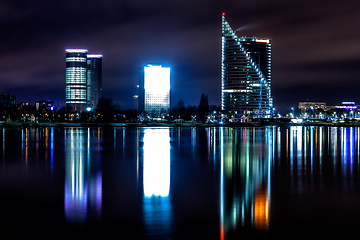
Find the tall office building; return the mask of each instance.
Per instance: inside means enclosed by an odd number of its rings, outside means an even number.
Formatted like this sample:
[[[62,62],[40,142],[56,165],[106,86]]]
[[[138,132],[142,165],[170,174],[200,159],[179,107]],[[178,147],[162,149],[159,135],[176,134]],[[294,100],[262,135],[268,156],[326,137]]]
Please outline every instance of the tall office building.
[[[102,87],[102,55],[94,54],[88,54],[87,57],[87,107],[91,108],[93,109],[97,107],[98,101],[101,97]]]
[[[154,117],[160,117],[169,112],[170,108],[170,68],[159,65],[153,65],[149,64],[144,67],[139,69],[139,111],[145,111],[150,114]]]
[[[238,37],[232,29],[223,14],[222,19],[222,91],[221,106],[222,110],[227,112],[231,115],[250,115],[256,117],[268,117],[272,115],[273,103],[271,95],[271,41],[268,39],[262,39],[255,37]]]
[[[72,107],[73,111],[79,111],[77,112],[85,111],[87,107],[96,107],[97,101],[101,96],[101,90],[102,80],[101,76],[102,72],[102,55],[87,55],[88,50],[84,49],[67,49],[66,52],[66,105]]]

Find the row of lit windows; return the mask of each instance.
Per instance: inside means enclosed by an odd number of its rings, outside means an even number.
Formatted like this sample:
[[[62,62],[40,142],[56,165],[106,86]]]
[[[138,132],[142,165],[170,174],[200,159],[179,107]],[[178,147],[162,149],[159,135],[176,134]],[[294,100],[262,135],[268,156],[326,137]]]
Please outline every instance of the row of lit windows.
[[[86,58],[80,57],[68,57],[67,59],[66,57],[66,62],[85,62],[88,60]]]
[[[70,103],[75,104],[73,103],[77,104],[75,103],[80,104],[86,104],[86,101],[66,101],[66,104],[72,104]]]
[[[70,99],[83,100],[85,101],[86,99],[87,98],[83,95],[75,95],[71,94],[71,95],[66,94],[66,99]]]
[[[67,91],[69,89],[73,89],[80,88],[85,89],[88,87],[85,85],[67,85],[66,87]]]
[[[160,101],[169,100],[169,97],[167,96],[151,97],[147,96],[145,98],[146,101]]]
[[[153,101],[155,100],[149,100],[145,99],[145,104],[160,104],[165,105],[170,103],[169,99],[165,99],[156,101],[157,100]]]
[[[66,70],[67,74],[69,72],[75,72],[73,73],[78,72],[85,73],[87,69],[83,67],[70,67],[66,68]]]
[[[72,83],[80,84],[84,84],[86,87],[86,80],[82,79],[66,79],[66,84],[74,84]]]
[[[169,98],[145,98],[145,102],[165,102],[163,103],[169,102]]]
[[[66,76],[67,78],[72,77],[76,77],[74,76],[79,77],[86,77],[86,74],[82,72],[66,72]]]

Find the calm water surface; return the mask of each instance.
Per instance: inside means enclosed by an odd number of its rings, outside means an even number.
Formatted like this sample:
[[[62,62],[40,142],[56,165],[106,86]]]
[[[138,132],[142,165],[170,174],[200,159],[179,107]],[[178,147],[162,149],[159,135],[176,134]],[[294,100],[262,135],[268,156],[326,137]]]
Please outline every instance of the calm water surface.
[[[360,220],[360,149],[359,128],[345,127],[288,127],[238,128],[120,128],[0,128],[0,218],[2,232],[17,236],[69,237],[94,236],[128,239],[220,239],[294,237],[360,236],[359,228]]]

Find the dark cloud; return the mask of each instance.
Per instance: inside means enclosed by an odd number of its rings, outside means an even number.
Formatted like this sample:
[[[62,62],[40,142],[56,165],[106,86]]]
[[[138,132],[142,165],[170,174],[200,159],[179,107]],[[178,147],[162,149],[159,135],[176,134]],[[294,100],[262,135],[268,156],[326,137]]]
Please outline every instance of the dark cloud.
[[[139,0],[127,1],[75,1],[66,0],[57,2],[47,1],[5,1],[0,2],[0,71],[1,91],[17,95],[18,101],[28,101],[32,103],[40,99],[51,99],[63,106],[65,87],[65,48],[86,48],[91,53],[103,53],[103,95],[112,98],[124,108],[132,107],[132,96],[136,90],[138,68],[148,63],[162,63],[171,67],[172,95],[173,106],[182,98],[187,106],[198,104],[201,93],[208,94],[210,103],[220,105],[221,37],[221,13],[226,11],[226,17],[234,30],[240,28],[239,35],[267,37],[272,39],[272,50],[273,96],[276,107],[285,109],[305,99],[333,102],[345,99],[360,102],[360,98],[355,90],[358,85],[360,50],[360,32],[357,25],[360,20],[360,9],[357,1],[322,1],[318,0],[290,1],[218,1],[214,0],[152,1]]]

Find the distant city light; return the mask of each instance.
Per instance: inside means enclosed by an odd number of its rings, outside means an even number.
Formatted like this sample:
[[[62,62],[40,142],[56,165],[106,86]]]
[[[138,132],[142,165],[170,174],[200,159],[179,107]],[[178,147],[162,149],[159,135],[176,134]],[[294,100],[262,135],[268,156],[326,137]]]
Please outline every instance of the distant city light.
[[[102,55],[98,54],[88,54],[87,57],[90,58],[102,58]]]
[[[69,53],[79,53],[77,52],[82,53],[87,53],[88,50],[84,49],[66,49],[66,52]]]
[[[294,123],[302,123],[303,121],[303,119],[291,119],[291,122]]]
[[[268,43],[266,44],[270,43],[270,40],[269,39],[255,39],[255,42]]]
[[[345,109],[355,109],[358,107],[354,106],[336,106],[336,108]]]
[[[342,102],[343,105],[355,105],[355,102]]]

